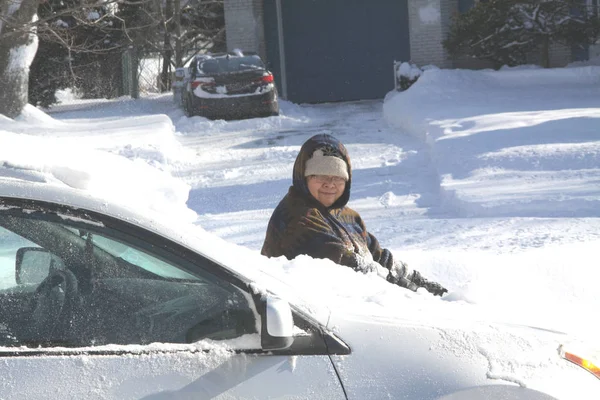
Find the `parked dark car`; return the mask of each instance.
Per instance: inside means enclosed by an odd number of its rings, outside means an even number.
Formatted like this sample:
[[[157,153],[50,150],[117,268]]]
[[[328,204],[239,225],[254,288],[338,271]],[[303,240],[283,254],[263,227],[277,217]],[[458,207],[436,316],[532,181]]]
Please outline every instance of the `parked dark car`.
[[[272,72],[267,70],[261,58],[255,53],[230,52],[226,53],[199,55],[194,58],[184,72],[183,82],[181,92],[181,105],[188,116],[198,115],[213,119],[219,118],[228,119],[262,116],[279,115],[278,95]]]

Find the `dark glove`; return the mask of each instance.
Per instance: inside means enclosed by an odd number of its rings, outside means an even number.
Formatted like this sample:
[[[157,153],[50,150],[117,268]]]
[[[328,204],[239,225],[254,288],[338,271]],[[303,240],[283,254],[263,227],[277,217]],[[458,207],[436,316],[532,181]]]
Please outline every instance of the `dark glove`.
[[[449,291],[437,282],[429,281],[425,278],[417,271],[413,271],[413,273],[410,280],[419,287],[423,287],[424,288],[435,296],[441,296]]]
[[[416,292],[419,287],[423,287],[429,292],[437,296],[442,296],[443,294],[449,292],[443,286],[435,282],[429,281],[422,276],[418,271],[410,271],[404,262],[398,262],[400,263],[395,263],[387,277],[387,281]]]
[[[416,292],[419,286],[413,282],[409,277],[413,272],[408,269],[407,265],[403,261],[394,262],[394,263],[386,279],[389,282]]]

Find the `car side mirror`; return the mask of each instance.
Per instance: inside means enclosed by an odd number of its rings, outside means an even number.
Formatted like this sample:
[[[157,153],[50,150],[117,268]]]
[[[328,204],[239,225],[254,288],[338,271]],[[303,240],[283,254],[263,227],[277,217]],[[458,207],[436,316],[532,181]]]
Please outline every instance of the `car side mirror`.
[[[294,325],[291,308],[287,301],[268,295],[261,303],[264,308],[261,313],[262,320],[261,335],[261,346],[263,350],[282,350],[290,347],[294,341],[293,334]]]
[[[36,247],[24,247],[17,250],[15,265],[15,277],[17,284],[40,284],[53,270],[60,269],[64,269],[64,264],[61,258],[42,248]]]

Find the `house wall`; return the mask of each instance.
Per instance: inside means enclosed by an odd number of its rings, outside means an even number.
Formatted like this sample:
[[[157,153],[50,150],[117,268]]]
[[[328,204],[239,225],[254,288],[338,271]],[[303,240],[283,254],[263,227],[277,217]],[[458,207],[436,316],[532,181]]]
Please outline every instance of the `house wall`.
[[[458,0],[408,0],[411,56],[411,61],[420,66],[432,64],[442,68],[448,68],[452,67],[452,63],[443,47],[442,43],[447,35],[453,14],[458,11]]]
[[[491,68],[492,64],[485,61],[469,59],[450,59],[443,47],[442,42],[446,37],[454,14],[458,12],[460,7],[467,8],[479,0],[408,0],[410,43],[410,49],[411,61],[420,66],[432,64],[442,68]],[[262,58],[266,60],[266,45],[265,41],[263,0],[225,0],[224,4],[225,14],[227,46],[228,50],[239,49],[258,52]],[[573,60],[573,53],[571,47],[556,45],[551,47],[551,67],[562,67]],[[527,61],[531,63],[537,63],[539,58],[538,54],[532,54]]]
[[[550,46],[550,66],[554,68],[555,67],[563,67],[572,62],[573,60],[573,52],[572,47],[560,44]]]
[[[486,69],[493,69],[496,67],[493,62],[488,60],[484,60],[466,57],[458,57],[452,60],[452,67],[459,69],[471,69],[475,70]]]
[[[246,51],[253,51],[258,52],[261,57],[265,58],[264,16],[263,9],[263,0],[225,0],[224,5],[226,36],[227,50],[231,51],[235,49],[240,49]]]
[[[550,47],[550,68],[556,68],[565,66],[573,61],[573,49],[569,46],[564,45],[560,44],[551,44]],[[535,51],[527,54],[527,64],[541,65],[541,55],[539,51]]]

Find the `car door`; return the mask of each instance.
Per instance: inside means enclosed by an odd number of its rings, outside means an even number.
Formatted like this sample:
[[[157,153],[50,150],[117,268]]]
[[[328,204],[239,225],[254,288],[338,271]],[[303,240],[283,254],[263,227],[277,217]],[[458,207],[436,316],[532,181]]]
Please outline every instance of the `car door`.
[[[265,338],[260,326],[264,321],[260,298],[250,290],[249,283],[201,255],[150,231],[106,215],[60,205],[24,200],[0,198],[0,399],[144,399],[283,398],[346,398],[327,353],[345,354],[348,348],[306,317],[294,311],[295,336],[292,346],[274,350],[265,349]]]

